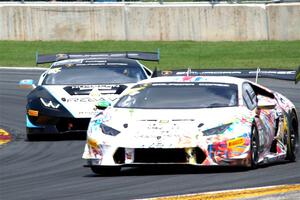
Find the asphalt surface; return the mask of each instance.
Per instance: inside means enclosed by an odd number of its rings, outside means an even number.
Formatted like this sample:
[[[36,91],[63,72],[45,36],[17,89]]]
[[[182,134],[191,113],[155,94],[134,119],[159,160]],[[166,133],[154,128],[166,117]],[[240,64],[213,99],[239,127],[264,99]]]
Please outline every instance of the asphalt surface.
[[[263,166],[255,170],[249,170],[238,168],[185,168],[173,167],[163,168],[159,167],[145,168],[123,168],[120,175],[112,177],[108,176],[98,176],[92,173],[89,168],[82,167],[85,163],[81,158],[85,141],[80,138],[70,137],[44,141],[28,142],[25,138],[25,112],[26,94],[30,91],[17,88],[20,79],[37,79],[42,71],[0,69],[0,128],[4,129],[13,135],[13,141],[0,147],[0,200],[25,199],[37,200],[46,199],[114,199],[136,199],[162,196],[204,192],[265,186],[300,183],[300,161],[291,163],[285,162]],[[290,98],[295,103],[300,117],[300,86],[288,81],[261,79],[260,83],[280,92]]]

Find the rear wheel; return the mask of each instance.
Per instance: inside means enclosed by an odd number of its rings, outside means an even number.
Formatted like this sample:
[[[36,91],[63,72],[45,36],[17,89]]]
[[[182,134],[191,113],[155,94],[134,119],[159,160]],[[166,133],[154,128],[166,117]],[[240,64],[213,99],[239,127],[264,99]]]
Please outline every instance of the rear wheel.
[[[296,159],[296,155],[298,140],[298,124],[297,119],[294,113],[292,113],[291,120],[292,123],[291,124],[289,128],[289,132],[287,138],[287,152],[286,159],[290,161],[295,161]]]
[[[257,128],[255,124],[254,123],[252,127],[251,138],[251,145],[250,149],[251,155],[251,166],[250,166],[252,169],[257,168],[258,164],[259,155],[258,151],[259,153],[259,139],[258,132]]]
[[[95,174],[104,175],[118,175],[120,172],[121,167],[120,169],[120,167],[110,166],[92,166],[91,169]]]

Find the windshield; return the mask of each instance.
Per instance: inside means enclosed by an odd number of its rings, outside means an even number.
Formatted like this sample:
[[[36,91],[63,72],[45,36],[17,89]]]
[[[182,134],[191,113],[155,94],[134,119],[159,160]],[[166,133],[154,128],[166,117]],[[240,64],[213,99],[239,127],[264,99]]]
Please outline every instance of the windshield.
[[[71,85],[78,84],[103,84],[101,83],[117,84],[134,83],[141,80],[146,79],[146,76],[144,72],[141,67],[137,66],[127,66],[126,64],[123,66],[91,65],[92,66],[86,65],[82,66],[78,65],[70,67],[63,66],[59,66],[51,68],[44,80],[42,84],[49,85],[68,85],[73,84]]]
[[[158,109],[163,108],[167,109],[186,108],[206,108],[225,107],[238,106],[238,94],[237,85],[233,84],[213,83],[201,83],[155,83],[142,85],[138,85],[131,89],[128,94],[124,96],[116,103],[115,107],[126,108],[145,108]]]

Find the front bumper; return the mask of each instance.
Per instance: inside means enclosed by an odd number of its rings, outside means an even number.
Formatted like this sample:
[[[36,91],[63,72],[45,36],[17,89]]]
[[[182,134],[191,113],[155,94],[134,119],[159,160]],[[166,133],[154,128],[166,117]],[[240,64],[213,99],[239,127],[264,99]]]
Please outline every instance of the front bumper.
[[[214,166],[218,165],[223,166],[249,166],[249,158],[248,153],[244,153],[240,155],[235,157],[229,158],[225,156],[222,157],[218,156],[212,158],[210,153],[206,150],[199,147],[175,148],[119,148],[115,148],[107,146],[102,146],[99,148],[95,148],[87,144],[83,156],[83,158],[87,160],[87,164],[86,167],[97,166],[117,166],[160,165],[183,165],[206,166]]]
[[[91,118],[81,118],[59,117],[42,115],[34,118],[32,117],[26,117],[26,123],[27,133],[30,134],[49,134],[68,133],[72,133],[76,132],[81,133],[86,133],[90,119]]]

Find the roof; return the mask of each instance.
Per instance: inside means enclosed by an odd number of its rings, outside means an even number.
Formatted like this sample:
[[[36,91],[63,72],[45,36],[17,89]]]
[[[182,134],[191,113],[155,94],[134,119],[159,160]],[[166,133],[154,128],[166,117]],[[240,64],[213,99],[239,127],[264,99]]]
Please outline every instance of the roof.
[[[163,82],[215,82],[222,83],[235,84],[239,85],[246,81],[245,79],[238,78],[234,77],[224,76],[165,76],[163,77],[157,77],[141,81],[141,82],[138,83],[144,83]]]
[[[89,58],[87,59],[71,59],[59,61],[53,63],[52,66],[61,66],[70,64],[79,65],[97,65],[97,62],[100,66],[101,65],[109,63],[117,63],[121,65],[123,63],[130,67],[131,66],[139,66],[139,61],[131,59],[125,58],[106,58],[102,59],[96,58],[98,59],[93,58]]]

